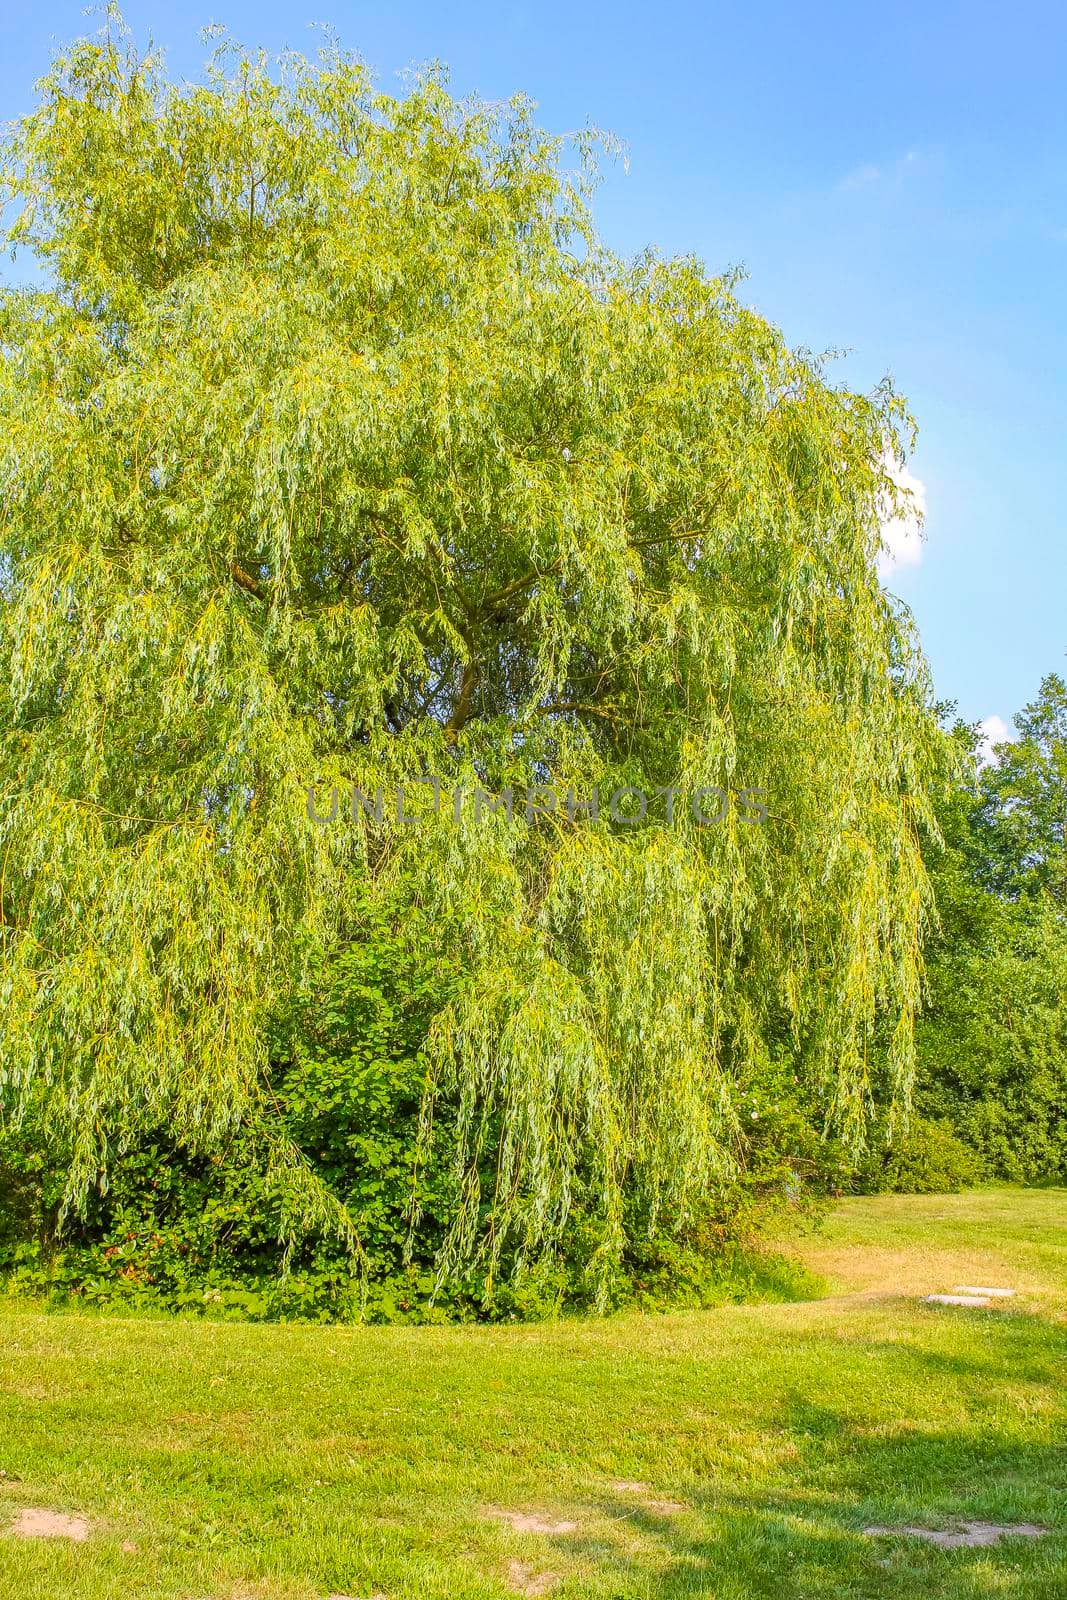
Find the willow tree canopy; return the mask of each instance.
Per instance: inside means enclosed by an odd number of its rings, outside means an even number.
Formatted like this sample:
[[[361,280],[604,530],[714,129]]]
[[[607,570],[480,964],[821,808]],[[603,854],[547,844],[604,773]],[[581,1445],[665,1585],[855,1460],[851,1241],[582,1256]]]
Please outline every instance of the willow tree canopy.
[[[265,1017],[293,978],[302,945],[345,931],[353,898],[409,886],[463,965],[464,984],[432,1035],[425,1125],[441,1095],[457,1107],[468,1180],[443,1265],[556,1236],[579,1177],[596,1199],[606,1253],[618,1249],[623,1194],[682,1213],[735,1161],[737,1086],[770,1049],[789,1049],[822,1096],[829,1125],[862,1139],[872,1029],[889,1027],[897,1090],[907,1089],[927,892],[916,840],[936,745],[922,663],[906,616],[876,580],[879,528],[906,414],[888,385],[865,397],[838,387],[694,259],[620,261],[598,243],[589,215],[589,157],[540,132],[522,98],[502,108],[453,99],[436,73],[395,99],[374,91],[361,64],[335,50],[274,65],[223,47],[198,86],[168,82],[161,61],[114,37],[78,45],[56,63],[5,152],[14,245],[42,265],[37,286],[3,293],[0,383],[0,813],[3,1096],[12,1115],[33,1098],[71,1145],[70,1199],[77,1204],[123,1144],[164,1119],[181,1142],[208,1147],[242,1118],[269,1117]],[[331,787],[373,793],[422,777],[456,788],[679,791],[669,824],[661,797],[638,824],[580,811],[488,816],[451,801],[413,827],[367,811],[318,824]],[[305,1226],[329,1217],[329,1200],[299,1153],[278,1140],[273,1159]],[[705,787],[766,790],[766,823],[731,802],[721,823],[700,827],[685,797]],[[488,1146],[495,1147],[496,1194],[478,1192]]]

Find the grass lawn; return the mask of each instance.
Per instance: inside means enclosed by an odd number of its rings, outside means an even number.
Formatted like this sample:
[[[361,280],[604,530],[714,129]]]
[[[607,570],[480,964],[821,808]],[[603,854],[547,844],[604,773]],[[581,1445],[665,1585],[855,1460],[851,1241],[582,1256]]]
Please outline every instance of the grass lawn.
[[[0,1309],[0,1595],[5,1600],[239,1600],[384,1595],[390,1600],[501,1600],[518,1593],[619,1600],[630,1597],[798,1600],[802,1597],[1062,1600],[1067,1594],[1067,1191],[998,1191],[966,1196],[849,1200],[816,1232],[786,1245],[829,1281],[830,1296],[810,1303],[508,1328],[320,1328],[138,1320],[37,1312],[11,1303]],[[863,1537],[865,1524],[943,1525],[957,1519],[1044,1524],[1047,1537],[948,1552],[911,1539]],[[926,1307],[916,1296],[970,1282],[1015,1285],[1019,1298],[990,1312]],[[14,1538],[7,1530],[29,1506],[87,1517],[86,1542]],[[571,1531],[515,1530],[499,1512],[524,1512]]]

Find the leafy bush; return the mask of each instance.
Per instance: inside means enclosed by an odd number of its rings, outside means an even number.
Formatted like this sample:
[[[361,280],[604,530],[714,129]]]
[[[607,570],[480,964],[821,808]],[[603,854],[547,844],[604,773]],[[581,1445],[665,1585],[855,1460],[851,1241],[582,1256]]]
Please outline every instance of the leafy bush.
[[[959,1138],[950,1125],[916,1115],[911,1117],[906,1129],[890,1145],[876,1143],[856,1170],[854,1184],[861,1192],[949,1193],[975,1186],[988,1174],[979,1156]]]
[[[422,1051],[432,1016],[445,1003],[452,977],[417,909],[367,903],[357,909],[345,945],[328,951],[301,951],[301,983],[272,1026],[271,1102],[277,1123],[342,1200],[356,1227],[358,1259],[340,1238],[286,1241],[284,1198],[263,1146],[273,1129],[244,1124],[225,1150],[195,1154],[160,1130],[113,1158],[106,1185],[91,1195],[79,1215],[62,1219],[64,1151],[41,1140],[33,1118],[0,1141],[0,1182],[8,1199],[0,1255],[21,1285],[105,1299],[256,1317],[351,1317],[401,1320],[408,1314],[432,1315],[433,1257],[454,1200],[455,1181],[448,1166],[447,1115],[439,1117],[428,1163],[416,1168],[419,1114],[426,1069]],[[409,1251],[409,1214],[417,1201],[422,1223]]]
[[[255,1127],[243,1127],[225,1151],[193,1155],[161,1131],[113,1160],[107,1186],[62,1224],[63,1156],[40,1141],[32,1120],[0,1139],[0,1183],[5,1203],[0,1232],[0,1263],[11,1289],[133,1310],[149,1308],[226,1318],[401,1321],[537,1318],[591,1309],[598,1297],[593,1265],[600,1242],[593,1197],[577,1191],[561,1248],[521,1259],[505,1254],[502,1271],[473,1270],[460,1280],[439,1284],[435,1262],[461,1182],[448,1104],[440,1103],[431,1140],[418,1140],[428,1034],[458,977],[418,908],[380,901],[360,906],[343,947],[300,953],[301,984],[272,1024],[272,1095],[277,1117],[316,1171],[343,1200],[356,1225],[362,1260],[354,1262],[340,1239],[295,1243],[284,1271],[278,1265],[285,1217]],[[809,1188],[839,1182],[842,1153],[819,1139],[787,1058],[766,1061],[757,1082],[746,1085],[737,1182],[685,1219],[667,1210],[652,1220],[629,1195],[626,1231],[630,1246],[611,1278],[607,1308],[711,1305],[738,1298],[793,1298],[814,1292],[812,1281],[756,1243],[761,1221],[780,1207],[797,1207]],[[496,1158],[491,1142],[484,1153],[487,1169]]]

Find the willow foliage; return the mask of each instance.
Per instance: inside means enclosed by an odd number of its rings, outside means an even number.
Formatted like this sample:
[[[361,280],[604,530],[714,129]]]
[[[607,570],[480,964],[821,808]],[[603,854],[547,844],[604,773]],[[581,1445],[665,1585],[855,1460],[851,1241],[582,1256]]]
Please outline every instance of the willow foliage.
[[[409,884],[466,974],[431,1038],[423,1138],[443,1096],[457,1109],[464,1187],[441,1270],[552,1244],[580,1183],[596,1205],[604,1261],[620,1249],[624,1196],[676,1216],[732,1174],[737,1148],[736,1086],[776,1040],[820,1089],[829,1125],[860,1142],[868,1111],[867,1040],[888,1018],[897,1091],[908,1090],[927,888],[916,840],[937,749],[921,659],[906,614],[878,585],[879,523],[907,416],[888,385],[868,397],[842,390],[693,259],[619,261],[599,244],[588,211],[592,140],[578,140],[577,175],[522,98],[500,107],[454,100],[436,72],[396,99],[375,91],[360,63],[335,50],[273,64],[222,46],[199,85],[177,84],[115,32],[59,59],[5,150],[12,246],[43,264],[45,286],[5,292],[0,307],[0,784],[2,1084],[11,1115],[34,1100],[72,1150],[68,1196],[75,1205],[142,1128],[167,1120],[179,1141],[210,1149],[250,1117],[271,1129],[265,1019],[296,973],[300,948],[345,932],[353,897]],[[584,799],[623,787],[678,790],[638,826],[578,811],[481,815],[461,795],[538,784]],[[345,1223],[300,1154],[275,1137],[271,1159],[295,1228]],[[767,791],[762,826],[732,803],[720,824],[699,827],[687,797],[706,786]],[[418,825],[398,823],[391,796],[420,777],[441,783],[439,812],[425,783]],[[387,801],[347,814],[352,784]]]

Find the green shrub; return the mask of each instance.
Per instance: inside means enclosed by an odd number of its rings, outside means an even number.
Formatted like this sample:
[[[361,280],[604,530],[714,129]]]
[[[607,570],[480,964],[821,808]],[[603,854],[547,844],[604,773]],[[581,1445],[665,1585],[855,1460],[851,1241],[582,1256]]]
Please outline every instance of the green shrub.
[[[904,1130],[889,1145],[876,1143],[854,1173],[854,1186],[862,1192],[946,1193],[959,1191],[979,1184],[988,1174],[979,1156],[964,1143],[949,1124],[913,1114]]]
[[[593,1197],[577,1193],[561,1250],[519,1262],[509,1255],[493,1279],[477,1272],[439,1292],[434,1259],[448,1221],[457,1182],[446,1107],[440,1107],[429,1161],[416,1170],[415,1153],[427,1029],[451,976],[441,971],[418,920],[366,914],[358,941],[309,963],[303,988],[275,1026],[274,1090],[277,1112],[308,1158],[344,1199],[356,1224],[365,1259],[358,1273],[340,1241],[322,1240],[296,1249],[280,1270],[281,1205],[268,1180],[255,1128],[246,1129],[223,1156],[192,1156],[161,1133],[114,1161],[109,1188],[60,1227],[61,1163],[43,1158],[31,1123],[0,1138],[0,1183],[8,1200],[0,1233],[0,1266],[12,1291],[132,1311],[154,1309],[219,1318],[369,1321],[524,1320],[592,1310],[597,1288],[591,1268],[600,1239]],[[754,1243],[762,1220],[783,1208],[801,1207],[810,1188],[838,1184],[841,1156],[818,1139],[787,1064],[768,1065],[759,1087],[748,1090],[749,1122],[741,1137],[741,1179],[696,1216],[627,1217],[629,1247],[612,1280],[607,1309],[715,1305],[729,1300],[809,1298],[818,1288],[803,1272]],[[420,1206],[418,1228],[410,1230],[412,1197]]]

